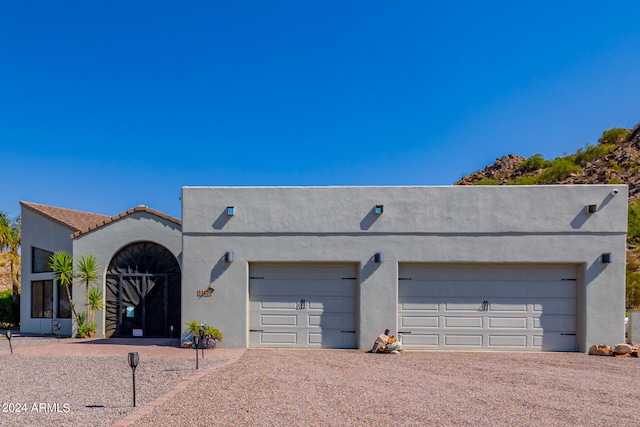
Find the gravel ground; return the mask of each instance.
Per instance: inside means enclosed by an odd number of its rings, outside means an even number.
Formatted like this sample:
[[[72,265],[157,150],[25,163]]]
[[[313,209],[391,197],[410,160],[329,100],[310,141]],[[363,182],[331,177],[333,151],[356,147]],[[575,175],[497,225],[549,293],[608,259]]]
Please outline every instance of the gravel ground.
[[[121,357],[49,357],[5,354],[0,357],[0,365],[3,371],[0,377],[0,426],[109,426],[137,409],[132,406],[132,373],[126,359]],[[144,359],[136,369],[136,404],[139,409],[170,390],[182,380],[195,373],[194,362],[190,359]],[[209,357],[200,361],[201,369],[213,366],[221,360]],[[25,345],[30,341],[24,339],[20,341]],[[38,345],[35,339],[30,345]]]
[[[595,357],[577,353],[517,353],[409,352],[399,355],[368,354],[362,351],[288,350],[248,350],[238,362],[212,371],[137,422],[134,426],[207,426],[211,425],[260,426],[300,425],[323,426],[366,425],[439,426],[563,426],[638,425],[640,416],[640,390],[635,384],[640,374],[640,360],[636,358]]]

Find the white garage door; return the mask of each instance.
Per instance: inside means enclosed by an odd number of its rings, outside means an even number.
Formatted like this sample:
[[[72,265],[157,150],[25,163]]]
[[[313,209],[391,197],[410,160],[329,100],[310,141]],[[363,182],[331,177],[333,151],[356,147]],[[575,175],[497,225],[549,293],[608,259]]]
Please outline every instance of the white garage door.
[[[480,266],[441,265],[435,266],[401,265],[399,273],[398,296],[399,303],[398,318],[398,332],[402,334],[403,346],[408,349],[521,350],[576,351],[576,267],[551,265],[502,265]]]
[[[356,266],[352,265],[299,264],[293,265],[275,264],[271,265],[250,265],[250,347],[343,348],[356,348]]]

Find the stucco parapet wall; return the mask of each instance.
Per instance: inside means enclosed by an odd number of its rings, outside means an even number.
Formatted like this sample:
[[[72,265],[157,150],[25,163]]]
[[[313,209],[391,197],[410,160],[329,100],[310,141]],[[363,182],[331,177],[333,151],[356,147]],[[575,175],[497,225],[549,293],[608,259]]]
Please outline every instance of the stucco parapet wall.
[[[173,217],[142,205],[126,211],[114,216],[108,218],[94,225],[88,227],[84,229],[71,234],[71,238],[74,239],[82,235],[119,220],[135,213],[147,213],[156,216],[160,218],[174,223],[181,226],[181,221]]]
[[[553,233],[604,233],[625,234],[627,229],[628,189],[626,185],[550,185],[546,186],[443,186],[439,187],[417,186],[371,187],[182,187],[183,219],[182,229],[184,234],[254,234],[325,233],[353,234],[364,233],[430,234]],[[375,205],[383,205],[383,213],[376,216]],[[236,208],[232,217],[225,213],[228,206]],[[595,213],[588,213],[586,206],[596,205]]]

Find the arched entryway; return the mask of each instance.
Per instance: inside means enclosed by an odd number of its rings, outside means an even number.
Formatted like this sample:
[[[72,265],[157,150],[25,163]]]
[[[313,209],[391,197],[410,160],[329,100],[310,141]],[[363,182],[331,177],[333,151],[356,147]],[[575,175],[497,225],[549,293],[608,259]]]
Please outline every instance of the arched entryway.
[[[143,336],[148,337],[169,337],[171,325],[178,333],[181,329],[181,273],[179,264],[173,254],[163,246],[150,242],[138,242],[122,248],[112,259],[107,271],[106,284],[106,316],[105,333],[107,337]]]

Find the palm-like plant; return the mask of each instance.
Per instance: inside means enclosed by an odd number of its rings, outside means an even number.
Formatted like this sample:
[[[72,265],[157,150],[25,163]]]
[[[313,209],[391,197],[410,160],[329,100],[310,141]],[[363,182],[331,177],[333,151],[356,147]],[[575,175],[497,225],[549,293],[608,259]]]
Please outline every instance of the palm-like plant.
[[[79,326],[81,323],[71,297],[70,287],[73,282],[73,259],[71,255],[63,251],[57,251],[51,256],[49,265],[53,272],[55,279],[60,286],[63,286],[66,291],[74,317]]]
[[[104,306],[103,293],[102,289],[98,287],[91,287],[89,294],[89,307],[91,310],[91,323],[95,325],[95,315],[96,311],[103,310]]]
[[[85,285],[85,300],[86,312],[89,313],[90,307],[90,284],[98,282],[99,276],[99,269],[96,258],[90,254],[86,256],[82,256],[78,259],[75,275],[75,277],[81,280]],[[87,317],[87,323],[88,321],[88,315]]]
[[[13,291],[13,300],[17,300],[20,290],[20,255],[19,251],[21,242],[21,222],[19,217],[13,220],[9,218],[6,213],[0,211],[0,254],[7,253],[6,257],[9,260]]]

